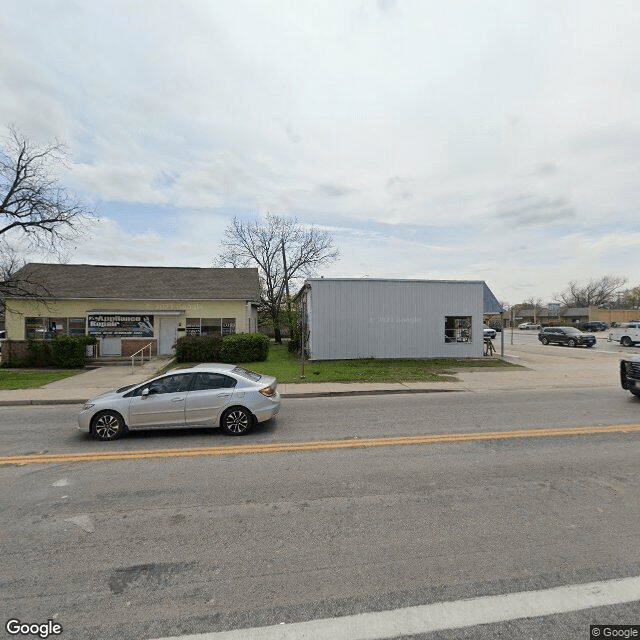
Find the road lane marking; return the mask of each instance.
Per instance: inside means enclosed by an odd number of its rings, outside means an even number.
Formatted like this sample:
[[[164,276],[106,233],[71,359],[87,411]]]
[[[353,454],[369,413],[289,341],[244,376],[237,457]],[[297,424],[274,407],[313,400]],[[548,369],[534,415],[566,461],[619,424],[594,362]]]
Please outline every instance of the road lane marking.
[[[324,441],[312,441],[293,443],[279,443],[232,445],[211,447],[126,451],[109,451],[78,453],[39,454],[8,456],[0,456],[0,465],[87,462],[106,460],[119,460],[209,456],[243,455],[263,453],[303,452],[310,451],[389,446],[418,445],[512,439],[591,435],[614,433],[635,433],[640,431],[640,424],[629,424],[625,425],[591,426],[545,429],[530,429],[526,430],[409,436],[394,436],[379,438],[359,438]]]
[[[524,618],[554,615],[597,607],[621,604],[640,600],[640,576],[621,579],[494,596],[490,596],[404,608],[394,610],[263,627],[169,637],[156,640],[292,640],[296,639],[315,640],[334,640],[339,637],[351,640],[380,640],[487,624],[492,624]]]

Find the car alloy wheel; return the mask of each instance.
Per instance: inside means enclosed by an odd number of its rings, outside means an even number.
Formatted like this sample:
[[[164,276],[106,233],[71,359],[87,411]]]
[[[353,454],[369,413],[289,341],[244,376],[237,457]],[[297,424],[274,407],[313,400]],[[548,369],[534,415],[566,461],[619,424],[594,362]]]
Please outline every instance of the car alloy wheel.
[[[627,347],[631,347],[633,343],[633,342],[629,336],[624,336],[621,340],[621,342],[622,346]]]
[[[237,407],[229,409],[225,412],[222,418],[222,428],[227,434],[237,436],[243,435],[249,431],[253,423],[253,418],[250,412],[241,407]]]
[[[549,339],[545,337],[541,338],[541,343],[544,345],[548,345],[549,343]]]
[[[96,439],[105,441],[114,440],[120,437],[123,433],[125,429],[123,419],[118,413],[110,411],[103,411],[95,416],[92,421],[92,433]]]
[[[575,347],[577,346],[577,342],[573,339],[569,339],[567,343],[568,346],[571,347]]]

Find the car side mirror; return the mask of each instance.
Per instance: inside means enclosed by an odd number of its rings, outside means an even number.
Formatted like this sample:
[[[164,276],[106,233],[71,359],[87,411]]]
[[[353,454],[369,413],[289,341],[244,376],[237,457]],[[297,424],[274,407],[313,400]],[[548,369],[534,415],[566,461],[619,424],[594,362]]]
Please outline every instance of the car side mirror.
[[[149,395],[150,393],[149,388],[145,388],[141,393],[142,396],[145,397]]]

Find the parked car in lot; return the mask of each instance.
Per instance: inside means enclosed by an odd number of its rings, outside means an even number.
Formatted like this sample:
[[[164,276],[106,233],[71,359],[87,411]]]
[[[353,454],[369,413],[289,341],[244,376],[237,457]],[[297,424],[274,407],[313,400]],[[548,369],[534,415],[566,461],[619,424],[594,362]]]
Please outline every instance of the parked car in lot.
[[[622,388],[628,390],[634,395],[640,398],[640,357],[635,357],[633,358],[620,360],[620,376]]]
[[[128,385],[93,398],[86,403],[78,417],[78,428],[89,432],[98,440],[115,440],[130,430],[161,427],[221,427],[228,435],[244,435],[256,424],[270,419],[280,411],[280,396],[277,390],[277,380],[273,377],[261,375],[238,366],[223,364],[206,364],[187,369],[174,370],[137,385]]]
[[[600,321],[591,321],[582,323],[578,327],[579,329],[586,332],[595,332],[608,330],[609,326],[606,322]]]
[[[485,338],[489,338],[494,339],[496,336],[496,330],[484,324],[483,329],[483,333]]]
[[[538,338],[543,345],[554,344],[563,344],[572,347],[582,346],[593,347],[596,343],[596,337],[592,335],[584,333],[574,327],[545,327],[538,333]]]
[[[526,322],[519,325],[518,324],[518,329],[521,330],[540,330],[542,325]]]
[[[623,324],[621,326],[609,329],[608,340],[611,341],[615,341],[626,347],[630,347],[636,344],[640,344],[640,322],[635,321],[631,321]]]

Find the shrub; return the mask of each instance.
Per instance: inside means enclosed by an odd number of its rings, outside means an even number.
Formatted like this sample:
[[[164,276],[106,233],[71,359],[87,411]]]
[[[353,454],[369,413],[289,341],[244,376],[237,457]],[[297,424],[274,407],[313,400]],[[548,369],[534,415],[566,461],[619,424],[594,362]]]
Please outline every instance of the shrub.
[[[15,366],[22,367],[35,367],[40,368],[53,366],[53,362],[50,343],[44,341],[40,341],[29,338],[27,340],[27,353],[26,357],[18,362]]]
[[[222,342],[222,338],[216,336],[198,335],[180,337],[176,341],[176,362],[218,362],[222,359],[220,353]]]
[[[85,364],[86,346],[97,342],[96,336],[86,336],[62,336],[49,341],[36,340],[29,338],[25,341],[6,341],[5,346],[6,362],[2,362],[2,366],[22,368],[45,368],[50,367],[71,368],[81,368]]]
[[[270,340],[268,336],[260,333],[252,333],[250,334],[236,334],[225,336],[222,342],[221,357],[223,362],[232,363],[263,361],[267,360],[269,352]]]
[[[55,365],[61,368],[80,368],[84,366],[86,353],[86,347],[91,344],[95,344],[97,340],[94,336],[61,336],[53,339],[50,343],[50,351],[52,360]]]

